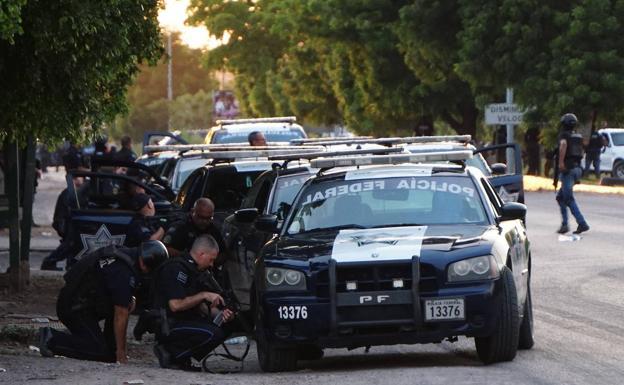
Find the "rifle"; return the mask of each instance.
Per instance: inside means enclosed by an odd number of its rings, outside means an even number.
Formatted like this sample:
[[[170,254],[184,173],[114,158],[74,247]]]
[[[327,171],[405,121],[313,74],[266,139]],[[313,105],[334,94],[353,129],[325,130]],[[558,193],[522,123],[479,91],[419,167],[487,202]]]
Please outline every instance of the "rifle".
[[[553,185],[556,190],[558,185],[559,179],[559,150],[558,148],[554,151],[553,160],[553,168],[554,170]]]
[[[228,309],[234,313],[244,331],[249,334],[253,333],[253,328],[248,324],[246,319],[240,315],[241,305],[231,289],[225,290],[222,287],[210,271],[207,270],[200,275],[198,282],[208,291],[214,292],[220,295],[223,299],[224,305],[219,307],[219,312],[213,320],[214,325],[221,326],[223,323],[223,310]]]

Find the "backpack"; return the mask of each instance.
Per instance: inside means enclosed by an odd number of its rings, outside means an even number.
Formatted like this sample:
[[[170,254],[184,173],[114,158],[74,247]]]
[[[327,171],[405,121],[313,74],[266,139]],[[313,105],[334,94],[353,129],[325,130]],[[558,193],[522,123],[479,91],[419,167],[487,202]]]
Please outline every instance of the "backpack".
[[[65,285],[62,290],[62,294],[59,298],[59,301],[70,305],[72,312],[79,311],[94,311],[99,317],[105,317],[110,313],[111,307],[110,303],[98,297],[98,280],[96,276],[97,267],[101,260],[112,258],[122,261],[127,264],[136,276],[137,272],[135,265],[135,259],[126,253],[127,248],[121,247],[115,245],[111,245],[99,249],[83,257],[68,271],[64,274]]]

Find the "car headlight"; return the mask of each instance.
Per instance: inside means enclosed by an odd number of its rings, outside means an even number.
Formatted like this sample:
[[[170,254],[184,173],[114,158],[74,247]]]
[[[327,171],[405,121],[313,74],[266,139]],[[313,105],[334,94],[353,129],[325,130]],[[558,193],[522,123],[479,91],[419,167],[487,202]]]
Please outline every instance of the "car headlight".
[[[492,256],[481,256],[467,259],[450,264],[448,268],[447,281],[452,282],[470,281],[474,280],[493,279],[498,278],[499,274],[497,267]]]
[[[306,288],[305,276],[302,272],[295,270],[279,268],[267,267],[266,270],[266,286],[267,290],[305,290]]]

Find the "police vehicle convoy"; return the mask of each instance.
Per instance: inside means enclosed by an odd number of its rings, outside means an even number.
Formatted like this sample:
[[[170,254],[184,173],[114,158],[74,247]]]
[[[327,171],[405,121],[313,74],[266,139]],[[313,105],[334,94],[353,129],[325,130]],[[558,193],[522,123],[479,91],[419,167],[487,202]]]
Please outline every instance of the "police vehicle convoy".
[[[217,120],[216,125],[209,130],[205,138],[205,144],[224,144],[247,143],[249,134],[258,131],[263,133],[267,142],[274,144],[281,143],[288,144],[291,139],[302,139],[307,137],[306,133],[302,126],[296,123],[296,117],[291,116],[287,117],[277,117],[246,119]]]
[[[281,225],[275,215],[255,224],[263,231],[278,233],[261,250],[256,262],[254,292],[256,337],[259,362],[264,371],[295,370],[302,345],[310,351],[326,348],[352,348],[382,345],[455,341],[459,335],[474,338],[478,356],[485,364],[512,360],[518,350],[533,347],[533,325],[530,286],[531,250],[523,223],[527,207],[516,202],[503,202],[481,170],[465,165],[474,152],[460,151],[312,159],[310,165],[321,170],[306,181],[295,199],[288,215]]]

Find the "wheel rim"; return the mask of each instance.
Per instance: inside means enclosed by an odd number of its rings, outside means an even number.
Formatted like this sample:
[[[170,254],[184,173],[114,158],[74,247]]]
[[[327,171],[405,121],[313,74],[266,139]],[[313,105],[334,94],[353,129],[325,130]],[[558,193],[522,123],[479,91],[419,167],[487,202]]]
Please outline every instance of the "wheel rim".
[[[624,164],[622,163],[620,163],[616,166],[615,173],[618,178],[624,178]]]

